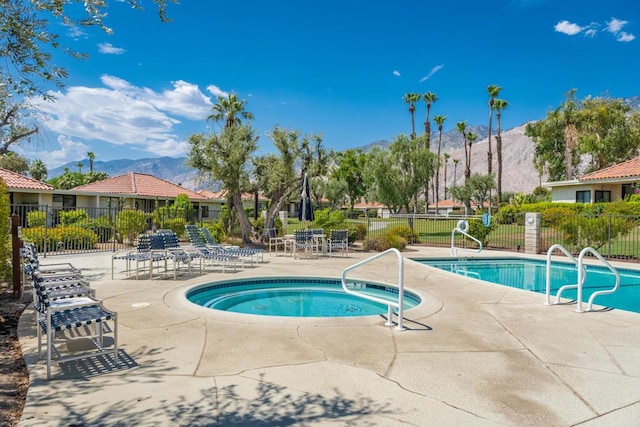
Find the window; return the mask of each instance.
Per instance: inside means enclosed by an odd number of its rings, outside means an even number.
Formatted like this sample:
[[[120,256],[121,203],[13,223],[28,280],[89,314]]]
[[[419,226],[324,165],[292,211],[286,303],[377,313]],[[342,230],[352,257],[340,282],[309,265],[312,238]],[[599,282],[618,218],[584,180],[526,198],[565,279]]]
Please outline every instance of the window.
[[[53,194],[53,207],[73,208],[77,207],[76,206],[76,195],[67,195]]]
[[[199,207],[200,209],[202,218],[209,218],[209,206],[201,206]]]
[[[635,194],[635,186],[632,184],[623,184],[622,187],[622,198],[623,200],[629,196]]]
[[[611,191],[604,191],[596,190],[595,193],[595,202],[611,202]]]
[[[576,203],[590,203],[591,194],[591,190],[586,190],[582,191],[576,191]]]

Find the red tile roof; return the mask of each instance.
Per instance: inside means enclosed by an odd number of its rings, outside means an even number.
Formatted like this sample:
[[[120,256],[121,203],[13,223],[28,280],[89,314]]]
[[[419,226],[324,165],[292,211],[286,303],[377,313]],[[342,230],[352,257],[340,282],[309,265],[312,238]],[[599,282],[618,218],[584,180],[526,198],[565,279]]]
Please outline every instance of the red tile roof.
[[[213,192],[208,190],[199,190],[198,193],[208,199],[221,199],[225,200],[227,197],[227,190],[222,190],[217,192]],[[242,193],[242,200],[254,200],[254,194],[252,193]],[[268,199],[261,194],[259,194],[259,201],[268,201]]]
[[[10,190],[15,189],[45,190],[52,190],[55,188],[48,184],[20,174],[12,171],[0,168],[0,176]]]
[[[190,199],[203,200],[207,198],[194,191],[179,186],[167,181],[148,174],[136,173],[133,172],[84,185],[73,188],[72,190],[114,194],[131,195],[147,197],[174,198],[181,194],[186,194]]]
[[[582,176],[578,179],[582,181],[623,178],[640,177],[640,157],[632,159]]]

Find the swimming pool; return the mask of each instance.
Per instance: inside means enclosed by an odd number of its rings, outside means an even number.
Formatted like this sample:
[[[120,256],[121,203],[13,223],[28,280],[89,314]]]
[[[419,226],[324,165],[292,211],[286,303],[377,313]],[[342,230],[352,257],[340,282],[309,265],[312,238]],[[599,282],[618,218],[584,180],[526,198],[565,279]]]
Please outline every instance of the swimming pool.
[[[345,317],[387,314],[387,306],[348,294],[343,291],[340,279],[300,277],[270,277],[270,278],[230,280],[213,282],[197,286],[189,290],[186,295],[188,300],[201,306],[218,310],[240,313],[270,316],[305,317]],[[356,288],[360,292],[397,302],[398,289],[388,285],[365,282],[350,281],[350,286]],[[419,296],[405,290],[404,310],[417,306],[421,301]]]
[[[431,259],[413,259],[418,262],[447,271],[485,281],[544,294],[546,290],[546,261],[518,258],[499,258]],[[619,290],[612,294],[595,297],[594,304],[636,312],[640,312],[640,271],[632,269],[618,269],[621,280]],[[615,277],[607,267],[599,265],[587,265],[586,280],[583,287],[583,302],[587,301],[592,293],[599,290],[610,289],[615,285]],[[577,283],[577,269],[574,264],[554,261],[551,267],[551,293],[554,297],[560,286]],[[576,299],[576,289],[568,289],[561,294],[563,298]]]

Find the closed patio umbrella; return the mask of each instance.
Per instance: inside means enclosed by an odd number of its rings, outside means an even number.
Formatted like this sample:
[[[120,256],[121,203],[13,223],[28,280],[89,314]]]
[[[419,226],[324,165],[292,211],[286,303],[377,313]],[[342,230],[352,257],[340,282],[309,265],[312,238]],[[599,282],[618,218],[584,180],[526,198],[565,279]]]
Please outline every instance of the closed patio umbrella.
[[[307,173],[305,173],[303,181],[302,186],[301,192],[300,207],[298,211],[298,219],[303,222],[310,221],[314,220],[313,208],[312,208],[309,182]]]

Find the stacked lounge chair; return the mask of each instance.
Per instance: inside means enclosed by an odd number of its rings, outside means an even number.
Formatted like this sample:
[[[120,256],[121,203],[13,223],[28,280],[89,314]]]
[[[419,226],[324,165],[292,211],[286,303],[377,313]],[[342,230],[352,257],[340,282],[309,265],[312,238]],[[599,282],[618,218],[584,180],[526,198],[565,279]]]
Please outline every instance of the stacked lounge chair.
[[[193,240],[208,247],[211,250],[222,254],[239,257],[250,262],[252,264],[257,261],[264,262],[264,250],[251,248],[242,248],[235,246],[227,246],[219,244],[211,234],[209,230],[205,227],[199,227],[195,225],[186,225],[187,232],[192,243],[195,244]]]

